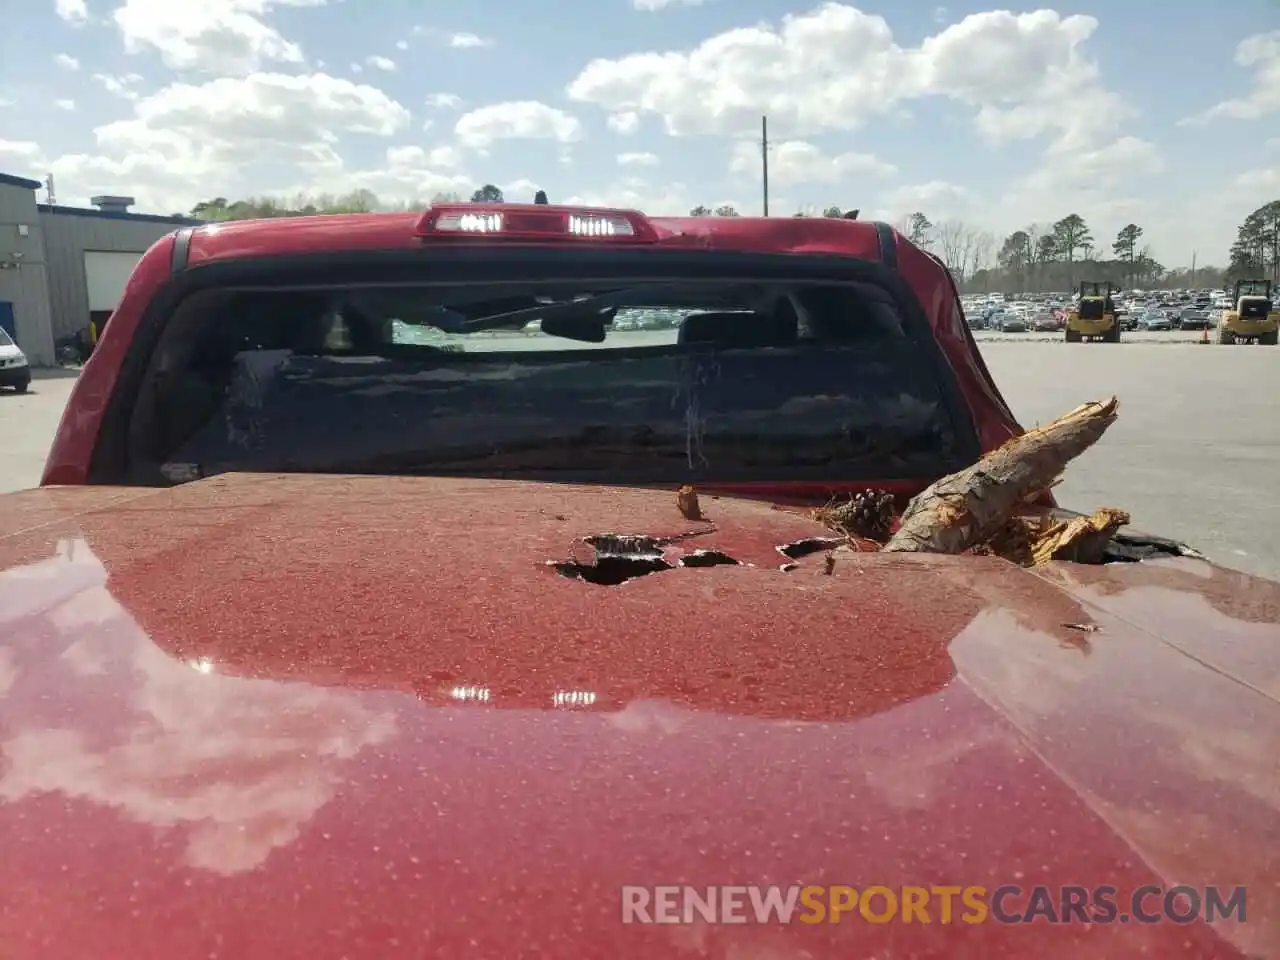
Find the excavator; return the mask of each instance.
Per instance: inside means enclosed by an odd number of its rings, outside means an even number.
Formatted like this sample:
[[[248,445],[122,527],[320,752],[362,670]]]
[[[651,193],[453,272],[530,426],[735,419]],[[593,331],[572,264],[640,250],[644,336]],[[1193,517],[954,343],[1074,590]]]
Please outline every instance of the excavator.
[[[1077,342],[1088,341],[1118,343],[1120,339],[1121,328],[1116,315],[1113,296],[1117,289],[1111,282],[1081,281],[1079,288],[1078,302],[1069,310],[1064,333],[1066,342]]]
[[[1230,307],[1223,315],[1218,326],[1218,343],[1223,344],[1233,344],[1239,342],[1248,342],[1266,345],[1277,345],[1280,328],[1280,312],[1275,311],[1272,296],[1272,284],[1270,280],[1252,279],[1238,281],[1235,285]]]

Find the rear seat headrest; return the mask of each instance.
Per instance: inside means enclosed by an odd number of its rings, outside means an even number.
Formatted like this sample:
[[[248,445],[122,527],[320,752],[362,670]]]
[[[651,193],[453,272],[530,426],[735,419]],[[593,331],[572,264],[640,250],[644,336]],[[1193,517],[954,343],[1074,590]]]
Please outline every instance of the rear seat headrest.
[[[711,343],[719,346],[744,348],[768,346],[780,346],[794,344],[797,338],[797,318],[789,302],[784,300],[788,310],[780,309],[769,315],[747,312],[715,312],[689,315],[680,325],[678,343]]]

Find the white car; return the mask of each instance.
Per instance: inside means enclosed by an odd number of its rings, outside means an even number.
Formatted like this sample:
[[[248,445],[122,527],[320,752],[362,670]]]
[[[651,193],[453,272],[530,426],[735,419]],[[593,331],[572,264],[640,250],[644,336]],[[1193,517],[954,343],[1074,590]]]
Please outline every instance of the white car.
[[[26,392],[31,381],[30,367],[26,356],[4,329],[0,327],[0,387],[11,387],[20,393]]]

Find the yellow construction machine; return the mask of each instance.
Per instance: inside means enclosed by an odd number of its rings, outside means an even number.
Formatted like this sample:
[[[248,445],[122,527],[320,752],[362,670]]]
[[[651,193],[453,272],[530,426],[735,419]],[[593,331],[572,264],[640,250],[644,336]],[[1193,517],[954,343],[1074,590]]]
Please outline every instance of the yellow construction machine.
[[[1219,322],[1218,333],[1218,343],[1225,344],[1248,342],[1276,346],[1280,329],[1280,312],[1275,311],[1271,295],[1272,285],[1270,280],[1239,280],[1235,285],[1231,306],[1223,314]]]
[[[1069,310],[1065,327],[1065,341],[1070,342],[1092,341],[1118,343],[1120,339],[1121,327],[1116,316],[1113,294],[1118,291],[1111,282],[1085,281],[1080,283],[1077,303]]]

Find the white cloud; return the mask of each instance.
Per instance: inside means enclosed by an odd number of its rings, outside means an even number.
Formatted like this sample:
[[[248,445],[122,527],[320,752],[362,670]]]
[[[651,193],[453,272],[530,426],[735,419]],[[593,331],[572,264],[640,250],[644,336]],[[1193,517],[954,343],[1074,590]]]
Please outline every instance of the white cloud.
[[[1138,178],[1160,167],[1152,144],[1119,134],[1135,111],[1104,84],[1098,65],[1084,49],[1099,25],[1093,16],[1064,16],[1050,10],[1018,14],[1000,10],[970,15],[911,46],[896,41],[886,20],[841,3],[827,2],[807,13],[787,16],[776,26],[765,23],[725,31],[689,48],[590,61],[566,89],[571,99],[608,110],[610,128],[634,129],[643,114],[659,118],[669,134],[754,136],[764,114],[778,142],[770,158],[771,180],[833,184],[892,172],[881,160],[851,152],[828,158],[810,140],[814,135],[850,131],[877,117],[902,117],[913,101],[940,97],[969,109],[976,130],[991,145],[1042,139],[1045,150],[1040,168],[1012,187],[1027,205],[1011,209],[1004,198],[987,200],[1002,215],[1021,216],[1045,206],[1048,186],[1059,191],[1087,184],[1089,201],[1101,212],[1121,201],[1122,174]],[[754,143],[737,146],[732,169],[747,175],[760,168]],[[937,198],[959,209],[967,198],[943,191]]]
[[[630,111],[609,115],[606,124],[610,130],[621,135],[631,135],[638,131],[641,119],[638,113]]]
[[[92,79],[103,87],[107,92],[125,99],[136,100],[140,95],[136,89],[137,85],[141,83],[143,79],[139,74],[129,74],[118,76],[97,73],[92,75]]]
[[[126,0],[112,15],[128,53],[158,52],[166,66],[176,70],[194,70],[231,75],[243,75],[257,70],[267,63],[301,64],[304,57],[298,44],[285,38],[265,21],[265,15],[277,7],[312,7],[325,5],[326,0],[210,0],[198,3],[183,3],[170,0]]]
[[[657,166],[660,162],[659,157],[655,154],[648,152],[631,152],[617,154],[617,161],[620,166]]]
[[[76,104],[74,100],[70,99],[54,99],[54,104],[58,109],[70,112],[76,110]]]
[[[769,167],[770,183],[780,185],[813,184],[835,184],[854,179],[890,176],[897,172],[895,167],[871,155],[853,152],[830,156],[811,143],[803,141],[782,141],[770,144]],[[763,169],[759,143],[739,140],[731,149],[730,170],[734,175],[758,177]]]
[[[54,59],[56,64],[64,69],[75,71],[79,69],[80,65],[78,60],[66,54],[56,54]]]
[[[518,197],[527,196],[531,198],[538,188],[537,184],[525,177],[511,182],[499,185],[506,200],[513,201]]]
[[[460,158],[456,150],[447,146],[428,149],[415,146],[389,147],[383,160],[366,169],[346,164],[341,158],[335,157],[329,164],[313,166],[306,171],[308,179],[276,193],[286,196],[302,193],[346,194],[354,190],[369,190],[385,203],[406,202],[423,206],[438,194],[455,194],[468,198],[475,187],[476,179],[459,169]]]
[[[55,12],[60,19],[74,25],[82,25],[88,21],[88,12],[85,0],[55,0]]]
[[[454,48],[459,49],[465,49],[484,48],[492,46],[492,41],[471,33],[462,32],[453,34],[449,40],[449,45]]]
[[[1027,204],[1041,203],[1046,196],[1072,195],[1078,203],[1087,193],[1105,194],[1126,179],[1146,177],[1163,171],[1165,164],[1159,153],[1149,142],[1133,137],[1123,137],[1104,146],[1089,150],[1056,150],[1047,154],[1040,168],[1015,185],[1014,192],[1025,194]]]
[[[456,169],[463,165],[462,153],[455,147],[446,145],[430,149],[426,149],[418,146],[389,147],[386,153],[387,164],[392,168],[401,170],[411,168],[443,168]]]
[[[456,109],[462,106],[463,101],[459,96],[447,93],[436,93],[429,96],[426,100],[427,106],[437,109]]]
[[[39,160],[42,155],[40,148],[37,143],[29,141],[12,141],[0,139],[0,159],[25,163],[33,163]]]
[[[896,43],[885,19],[830,1],[807,14],[786,16],[777,29],[766,24],[730,30],[706,40],[691,51],[652,52],[590,62],[567,87],[571,99],[600,106],[615,114],[631,112],[657,114],[672,134],[741,134],[754,131],[763,113],[783,136],[856,128],[872,116],[889,114],[915,98],[944,96],[975,108],[981,129],[993,136],[1028,138],[1049,133],[1078,140],[1084,134],[1094,135],[1103,122],[1112,127],[1127,118],[1117,97],[1102,87],[1098,69],[1079,49],[1098,26],[1088,15],[1063,17],[1049,10],[1017,15],[1006,11],[975,14],[910,48]]]
[[[408,41],[404,40],[398,40],[395,45],[398,50],[404,51],[408,50],[409,46]]]
[[[707,0],[632,0],[633,7],[637,10],[648,12],[658,11],[674,6],[700,6]]]
[[[655,216],[685,215],[698,201],[690,201],[690,192],[686,185],[678,182],[672,183],[654,184],[640,177],[628,177],[616,183],[601,189],[585,192],[566,198],[562,202],[568,205],[579,205],[609,208],[636,209]]]
[[[1276,194],[1280,194],[1280,168],[1273,167],[1245,171],[1233,179],[1231,186],[1232,191],[1241,195],[1252,195],[1258,200],[1255,206],[1260,206],[1272,199]]]
[[[135,102],[133,117],[94,129],[98,152],[56,157],[51,166],[64,193],[84,196],[127,188],[144,206],[164,210],[187,209],[213,187],[245,182],[248,170],[259,157],[320,176],[344,168],[336,149],[340,135],[352,133],[388,137],[407,128],[410,111],[376,88],[327,75],[254,74],[242,79],[225,77],[197,85],[177,83]]]
[[[483,107],[465,114],[456,122],[455,131],[460,141],[469,146],[484,149],[496,140],[516,139],[547,139],[569,144],[581,138],[581,125],[578,120],[563,111],[535,101],[520,101],[503,103]]]
[[[881,199],[881,209],[872,212],[872,218],[895,222],[914,212],[925,211],[930,218],[936,221],[952,218],[965,218],[973,215],[980,202],[978,197],[964,187],[944,181],[933,181],[925,183],[894,188]]]
[[[1243,69],[1254,71],[1254,89],[1243,97],[1224,101],[1201,113],[1181,121],[1182,125],[1201,124],[1217,119],[1255,120],[1280,112],[1280,31],[1249,36],[1238,45],[1235,57],[1235,63]]]
[[[374,55],[366,58],[366,62],[371,66],[385,72],[394,72],[397,68],[396,63],[389,58],[382,56]]]

